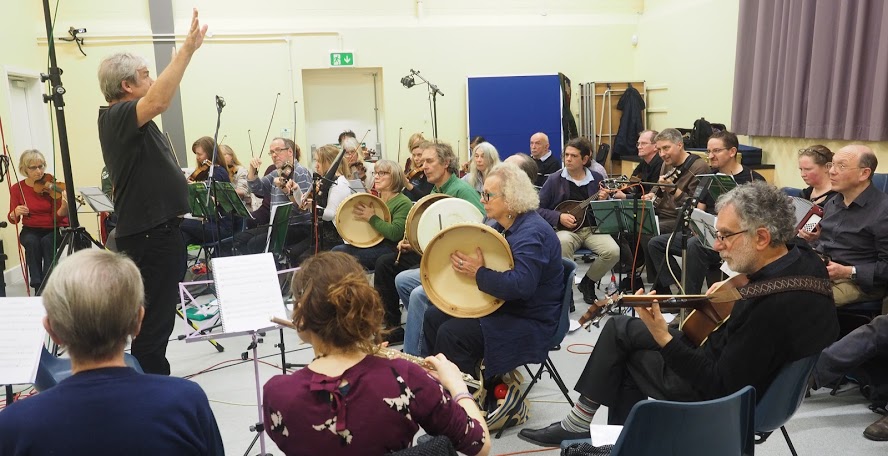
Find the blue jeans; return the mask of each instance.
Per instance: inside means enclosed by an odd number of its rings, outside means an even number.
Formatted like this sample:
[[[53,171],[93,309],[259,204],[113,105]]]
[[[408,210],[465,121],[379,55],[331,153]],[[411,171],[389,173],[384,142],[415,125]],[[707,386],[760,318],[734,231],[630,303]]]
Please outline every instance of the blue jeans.
[[[423,341],[423,325],[425,312],[431,305],[427,295],[421,285],[420,269],[411,269],[401,272],[396,276],[395,285],[401,300],[405,305],[407,312],[407,320],[405,326],[404,351],[409,354],[417,356],[427,356]]]
[[[365,248],[361,248],[346,244],[341,244],[332,248],[332,251],[337,251],[347,253],[355,257],[364,268],[370,271],[374,269],[378,257],[387,254],[395,252],[395,245],[389,241],[384,241],[374,246]]]

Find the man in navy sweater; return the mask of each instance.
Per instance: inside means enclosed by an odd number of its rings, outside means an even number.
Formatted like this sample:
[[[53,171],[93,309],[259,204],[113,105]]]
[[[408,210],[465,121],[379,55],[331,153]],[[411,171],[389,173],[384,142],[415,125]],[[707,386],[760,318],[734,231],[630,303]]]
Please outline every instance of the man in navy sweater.
[[[16,401],[0,413],[0,454],[10,456],[72,454],[224,455],[224,450],[217,424],[205,394],[197,384],[187,380],[159,375],[138,373],[124,363],[124,350],[127,340],[138,335],[144,315],[144,286],[136,264],[125,256],[102,250],[92,249],[78,252],[61,261],[48,281],[43,292],[43,304],[47,310],[43,325],[54,341],[67,347],[71,360],[72,376],[35,396]]]

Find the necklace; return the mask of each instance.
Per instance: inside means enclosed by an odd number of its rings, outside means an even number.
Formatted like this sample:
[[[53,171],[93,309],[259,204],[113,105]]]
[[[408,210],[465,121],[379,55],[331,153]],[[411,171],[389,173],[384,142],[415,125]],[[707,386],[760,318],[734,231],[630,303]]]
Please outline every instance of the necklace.
[[[314,361],[315,361],[319,359],[327,356],[327,354],[326,353],[322,353],[317,355],[311,360]]]

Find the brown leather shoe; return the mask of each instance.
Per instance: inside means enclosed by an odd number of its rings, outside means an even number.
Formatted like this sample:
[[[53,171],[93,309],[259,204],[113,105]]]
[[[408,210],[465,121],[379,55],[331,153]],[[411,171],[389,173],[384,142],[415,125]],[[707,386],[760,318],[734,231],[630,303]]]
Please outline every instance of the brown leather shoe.
[[[888,414],[870,425],[863,431],[863,435],[870,440],[879,441],[888,441]]]

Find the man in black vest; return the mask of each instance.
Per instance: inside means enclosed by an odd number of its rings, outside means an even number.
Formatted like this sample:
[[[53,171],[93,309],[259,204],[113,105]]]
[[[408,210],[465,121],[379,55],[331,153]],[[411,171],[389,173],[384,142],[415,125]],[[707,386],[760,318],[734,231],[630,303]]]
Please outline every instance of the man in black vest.
[[[562,168],[562,162],[556,157],[555,157],[549,149],[549,141],[548,137],[545,133],[539,132],[531,136],[530,145],[530,155],[538,165],[539,173],[534,183],[538,187],[542,187],[549,175]]]

